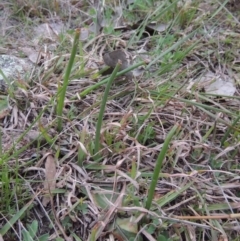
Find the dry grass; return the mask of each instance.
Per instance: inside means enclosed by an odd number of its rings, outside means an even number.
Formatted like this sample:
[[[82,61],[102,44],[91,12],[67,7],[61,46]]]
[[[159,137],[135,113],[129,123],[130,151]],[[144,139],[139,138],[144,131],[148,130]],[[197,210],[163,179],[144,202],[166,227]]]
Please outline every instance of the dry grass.
[[[239,240],[239,179],[240,143],[239,108],[240,104],[239,87],[239,19],[237,14],[232,11],[232,5],[221,6],[217,0],[210,6],[208,2],[194,5],[193,20],[188,24],[184,14],[190,7],[184,9],[180,19],[174,18],[179,24],[174,25],[170,33],[163,33],[163,44],[158,49],[158,40],[162,35],[154,35],[137,41],[137,36],[128,50],[139,59],[138,51],[145,45],[150,55],[142,57],[148,64],[182,37],[198,28],[200,30],[177,48],[168,53],[149,68],[149,71],[131,81],[120,78],[113,86],[106,106],[100,140],[102,160],[98,161],[93,160],[93,146],[97,120],[104,90],[104,84],[84,96],[80,96],[88,87],[105,78],[97,74],[99,67],[103,65],[101,56],[104,51],[114,48],[121,40],[122,46],[128,43],[136,31],[132,33],[127,30],[117,36],[103,33],[87,42],[82,42],[81,52],[76,58],[75,68],[72,73],[72,79],[67,90],[64,109],[63,130],[58,132],[55,112],[58,87],[61,81],[69,54],[73,37],[70,33],[65,35],[63,39],[56,38],[57,51],[51,56],[47,66],[36,67],[29,84],[16,87],[13,96],[9,97],[9,108],[1,121],[2,138],[1,143],[0,174],[2,178],[0,185],[1,194],[3,198],[0,202],[0,227],[4,225],[25,206],[26,210],[17,220],[5,235],[4,240],[23,240],[22,231],[34,220],[38,221],[38,237],[48,232],[52,241],[60,237],[67,240],[94,240],[138,240],[142,237],[147,240]],[[233,97],[215,97],[204,92],[201,84],[191,85],[191,81],[211,70],[221,75],[226,74],[234,79],[237,87]],[[159,178],[152,206],[149,211],[144,208],[156,160],[168,133],[177,122],[181,128],[171,141]],[[37,19],[48,14],[31,5],[23,8],[25,16],[33,9],[38,9],[39,13],[31,12]],[[76,20],[75,16],[82,11],[74,1],[68,11],[73,11],[72,23]],[[58,10],[58,17],[67,13],[57,6],[48,6],[52,17],[54,11]],[[82,18],[88,22],[90,17],[85,13]],[[183,52],[189,47],[193,48],[187,53]],[[85,10],[91,7],[86,2]],[[218,8],[220,13],[213,16]]]

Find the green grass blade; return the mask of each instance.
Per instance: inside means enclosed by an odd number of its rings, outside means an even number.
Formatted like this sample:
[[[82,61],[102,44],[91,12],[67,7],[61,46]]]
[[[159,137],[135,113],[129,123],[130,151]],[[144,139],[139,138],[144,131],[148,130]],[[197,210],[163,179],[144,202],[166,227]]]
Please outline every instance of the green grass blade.
[[[81,29],[76,29],[75,34],[73,45],[70,58],[66,70],[63,82],[63,86],[60,87],[58,91],[58,92],[62,91],[61,92],[58,98],[57,108],[58,124],[58,131],[61,131],[62,129],[62,114],[64,105],[64,101],[68,84],[69,84],[69,79],[71,71],[73,65],[77,50],[79,42],[80,30]]]
[[[7,77],[2,70],[1,68],[0,70],[0,74],[3,78],[3,80],[7,83],[8,89],[8,93],[9,93],[11,97],[13,97],[13,93],[14,89],[11,83],[11,82]]]
[[[0,233],[2,236],[6,234],[11,228],[21,217],[27,210],[32,203],[34,199],[33,199],[29,202],[15,215],[0,229]]]
[[[96,133],[95,138],[95,144],[94,148],[95,160],[99,159],[99,153],[98,155],[100,144],[100,134],[102,123],[104,112],[106,104],[107,101],[110,88],[114,80],[117,75],[117,73],[120,68],[121,64],[118,63],[115,68],[109,79],[108,83],[107,83],[103,98],[101,106],[97,123]]]
[[[229,126],[223,137],[221,141],[221,146],[223,146],[228,137],[233,129],[234,126],[236,126],[240,119],[240,114],[235,120],[231,126]]]
[[[108,82],[111,77],[111,76],[107,78],[87,88],[87,89],[83,91],[79,94],[82,98],[86,96],[88,93]],[[120,76],[134,69],[139,67],[140,66],[145,65],[145,62],[143,61],[140,62],[128,68],[123,70],[116,74],[116,77]]]
[[[167,136],[164,143],[161,151],[159,154],[153,174],[152,179],[148,193],[148,196],[145,208],[149,210],[151,206],[154,195],[155,190],[161,169],[163,161],[165,157],[166,153],[168,149],[169,144],[173,136],[179,127],[178,125],[175,125],[171,130]]]
[[[178,41],[165,51],[160,54],[153,60],[147,65],[146,69],[148,70],[151,66],[159,61],[162,57],[166,55],[173,50],[177,49],[177,48],[185,42],[197,32],[199,30],[196,30],[194,31]],[[199,39],[195,44],[201,41]]]

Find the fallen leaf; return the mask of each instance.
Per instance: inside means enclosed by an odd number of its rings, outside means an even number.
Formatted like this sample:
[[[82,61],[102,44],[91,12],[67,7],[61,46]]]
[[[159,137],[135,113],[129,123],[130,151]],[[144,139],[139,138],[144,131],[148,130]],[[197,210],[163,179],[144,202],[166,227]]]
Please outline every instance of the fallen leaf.
[[[158,33],[166,31],[170,25],[171,24],[157,23],[151,23],[149,24],[145,27],[155,31],[160,32]]]
[[[110,52],[103,55],[103,57],[104,63],[112,68],[115,68],[119,60],[120,60],[122,65],[121,64],[120,70],[123,70],[129,67],[130,59],[126,58],[128,57],[124,51],[120,50],[116,50],[111,52]],[[131,77],[132,76],[132,72],[129,72],[124,75]]]
[[[223,74],[219,75],[209,71],[210,72],[208,72],[199,78],[194,81],[204,85],[204,90],[205,88],[206,93],[220,95],[224,95],[233,96],[236,90],[236,88],[234,84],[234,81],[228,76]]]
[[[56,166],[54,157],[52,155],[48,155],[45,165],[45,176],[44,189],[46,193],[49,193],[49,195],[45,195],[42,202],[45,207],[50,201],[50,199],[51,191],[55,189],[56,183],[56,178],[55,180],[56,174]]]

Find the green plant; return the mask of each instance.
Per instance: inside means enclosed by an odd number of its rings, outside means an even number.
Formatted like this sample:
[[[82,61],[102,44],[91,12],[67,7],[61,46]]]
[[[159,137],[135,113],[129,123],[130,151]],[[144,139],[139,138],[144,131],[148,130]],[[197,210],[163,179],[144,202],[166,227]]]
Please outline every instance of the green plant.
[[[62,115],[64,106],[64,102],[66,93],[67,87],[69,83],[69,79],[74,61],[78,46],[79,43],[80,29],[76,29],[73,44],[72,50],[68,64],[67,68],[66,69],[62,86],[59,86],[58,91],[59,95],[58,96],[58,101],[56,109],[57,109],[56,114],[57,112],[58,120],[58,131],[61,131],[62,129]]]
[[[49,237],[49,234],[44,234],[38,237],[37,236],[38,227],[38,223],[35,219],[31,224],[27,224],[27,229],[23,229],[22,232],[23,237],[23,241],[36,241],[34,240],[43,241],[47,241]]]
[[[114,80],[117,75],[118,70],[120,69],[121,63],[120,63],[118,64],[117,64],[113,72],[110,77],[108,82],[104,93],[102,102],[98,118],[96,130],[95,139],[94,151],[95,155],[95,160],[99,160],[100,156],[98,152],[99,152],[100,142],[100,133],[102,125],[103,117],[106,104],[107,101],[110,88]]]
[[[179,127],[178,125],[175,125],[171,130],[167,136],[163,145],[162,149],[159,154],[156,162],[156,166],[155,166],[151,181],[150,188],[149,186],[148,196],[145,207],[146,209],[150,209],[154,195],[155,190],[161,169],[163,161],[167,152],[169,144],[172,138]]]

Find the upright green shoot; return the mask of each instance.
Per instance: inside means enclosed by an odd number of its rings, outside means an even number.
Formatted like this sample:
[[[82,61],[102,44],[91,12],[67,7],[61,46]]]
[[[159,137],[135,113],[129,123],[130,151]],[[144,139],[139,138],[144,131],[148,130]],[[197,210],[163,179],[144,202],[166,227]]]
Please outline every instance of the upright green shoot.
[[[103,97],[102,103],[99,114],[97,124],[95,139],[94,152],[95,156],[94,157],[95,160],[98,160],[99,159],[99,155],[100,139],[100,134],[103,118],[105,108],[108,97],[109,91],[112,84],[116,76],[118,71],[119,71],[121,65],[122,64],[118,63],[115,68],[111,75],[107,84],[106,87]]]
[[[73,45],[70,58],[67,66],[63,82],[63,85],[58,88],[58,94],[59,92],[57,107],[58,127],[57,125],[58,131],[60,131],[62,130],[62,114],[64,106],[64,101],[68,84],[69,84],[69,79],[76,54],[79,42],[80,30],[81,29],[76,29],[75,34]]]
[[[154,195],[155,190],[161,169],[163,161],[166,155],[166,153],[168,149],[169,144],[173,136],[179,127],[179,125],[175,125],[171,130],[167,136],[164,143],[161,151],[159,154],[154,171],[152,177],[152,179],[148,193],[148,196],[145,208],[149,210],[151,206]]]

